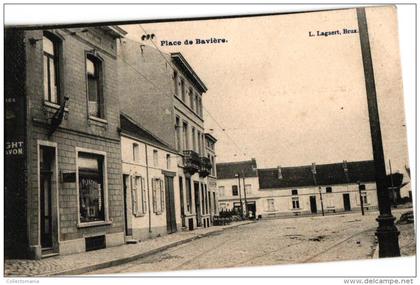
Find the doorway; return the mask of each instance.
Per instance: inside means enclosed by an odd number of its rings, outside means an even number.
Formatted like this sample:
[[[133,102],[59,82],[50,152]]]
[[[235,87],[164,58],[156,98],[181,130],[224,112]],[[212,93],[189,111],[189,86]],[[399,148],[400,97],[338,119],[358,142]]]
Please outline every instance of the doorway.
[[[310,196],[310,204],[311,212],[312,214],[316,214],[317,212],[316,196]]]
[[[202,226],[201,220],[201,216],[200,199],[200,187],[198,182],[194,182],[194,192],[195,204],[196,218],[196,222],[197,226]]]
[[[130,182],[130,178],[129,175],[124,174],[123,177],[123,183],[124,201],[124,212],[125,224],[124,222],[125,230],[125,235],[127,236],[131,236],[131,232],[128,227],[128,213],[127,215],[128,209],[127,205],[128,193],[128,186]]]
[[[344,212],[345,211],[351,211],[350,195],[347,193],[343,194]]]
[[[168,233],[173,233],[177,231],[176,220],[175,206],[174,191],[174,183],[173,178],[174,177],[165,175],[165,190],[166,208],[167,230]]]
[[[57,184],[56,169],[56,149],[55,147],[40,145],[39,148],[39,164],[40,208],[40,240],[42,252],[43,255],[52,253],[58,250],[58,243],[57,206],[54,201],[57,201],[56,191]]]

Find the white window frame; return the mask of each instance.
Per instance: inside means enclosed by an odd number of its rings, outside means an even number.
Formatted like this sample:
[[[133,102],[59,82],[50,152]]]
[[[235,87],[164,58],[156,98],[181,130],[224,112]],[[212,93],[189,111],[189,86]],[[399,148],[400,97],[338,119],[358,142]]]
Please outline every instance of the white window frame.
[[[301,209],[300,205],[300,201],[298,196],[293,196],[292,199],[292,209],[294,210]],[[296,206],[297,203],[298,205],[298,207],[294,207]]]
[[[112,222],[109,218],[109,208],[108,191],[107,156],[107,152],[87,148],[75,147],[76,159],[76,185],[77,207],[77,225],[79,228],[86,227],[111,224]],[[105,221],[85,222],[84,223],[80,222],[80,203],[79,190],[80,192],[79,185],[79,152],[95,154],[103,156],[103,177],[104,181],[103,185],[104,195],[104,207]]]
[[[154,214],[158,215],[162,214],[165,210],[165,199],[164,194],[165,196],[164,190],[164,186],[163,179],[156,177],[152,179],[152,209]]]
[[[138,143],[132,143],[132,158],[133,162],[139,162],[140,158],[140,147]]]
[[[267,205],[267,212],[272,212],[276,211],[275,206],[275,199],[273,198],[268,198],[270,199],[266,199]]]

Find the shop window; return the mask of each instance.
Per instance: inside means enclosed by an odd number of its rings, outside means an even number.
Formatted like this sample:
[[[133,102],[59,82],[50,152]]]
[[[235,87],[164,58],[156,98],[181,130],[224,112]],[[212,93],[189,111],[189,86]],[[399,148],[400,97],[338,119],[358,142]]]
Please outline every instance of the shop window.
[[[44,32],[43,39],[43,74],[44,96],[44,100],[51,103],[60,104],[59,85],[59,45],[60,41],[57,37],[47,32]]]
[[[147,203],[145,183],[144,178],[140,176],[134,176],[133,175],[131,184],[132,192],[132,211],[134,216],[140,216],[146,214],[147,208]]]
[[[153,212],[156,214],[161,214],[164,210],[165,206],[164,195],[164,189],[163,180],[159,178],[155,178],[153,179],[152,180],[152,190],[153,208]]]
[[[102,84],[101,80],[102,68],[102,64],[101,60],[97,57],[91,54],[87,54],[86,61],[87,84],[88,102],[88,110],[89,116],[100,118],[104,118],[103,101]]]
[[[105,221],[105,206],[106,206],[104,198],[104,156],[90,153],[78,152],[78,170],[79,192],[80,223],[83,223],[99,221]]]
[[[232,185],[232,196],[238,196],[238,186],[236,185]]]

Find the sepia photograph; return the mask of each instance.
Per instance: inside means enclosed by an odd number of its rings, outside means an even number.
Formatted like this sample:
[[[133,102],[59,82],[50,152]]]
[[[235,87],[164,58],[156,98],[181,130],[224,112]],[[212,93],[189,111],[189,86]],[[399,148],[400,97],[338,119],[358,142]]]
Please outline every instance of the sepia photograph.
[[[4,25],[4,215],[4,277],[127,276],[131,274],[352,261],[369,261],[368,266],[375,266],[374,260],[413,257],[416,253],[414,174],[415,156],[409,157],[404,99],[417,94],[404,94],[400,46],[398,6],[384,5],[316,10],[299,9],[295,11],[221,16],[115,21],[58,23],[8,24]]]

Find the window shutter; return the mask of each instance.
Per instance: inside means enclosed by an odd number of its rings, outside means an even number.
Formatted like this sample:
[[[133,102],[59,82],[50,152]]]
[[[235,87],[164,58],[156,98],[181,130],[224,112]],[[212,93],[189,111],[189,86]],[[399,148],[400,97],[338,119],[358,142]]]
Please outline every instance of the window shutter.
[[[160,179],[159,181],[160,183],[160,191],[161,207],[161,212],[163,212],[165,208],[164,190],[163,180]]]
[[[154,179],[152,179],[152,191],[153,207],[153,212],[156,213],[157,211],[157,205],[156,188],[156,180]]]
[[[137,208],[136,215],[139,215],[143,213],[142,206],[143,206],[142,201],[142,191],[141,178],[140,176],[136,176],[136,194],[137,200],[136,198],[137,204]]]
[[[143,210],[143,214],[146,214],[147,210],[147,201],[146,197],[148,196],[146,196],[147,192],[146,194],[145,181],[143,177],[141,179],[142,190],[142,194]]]
[[[137,200],[137,192],[136,181],[135,176],[132,176],[131,179],[131,190],[132,196],[132,211],[133,215],[137,215],[137,207],[138,209]]]

